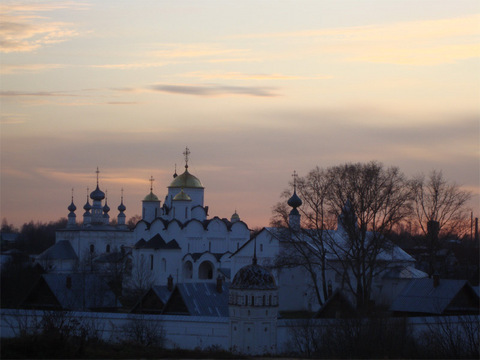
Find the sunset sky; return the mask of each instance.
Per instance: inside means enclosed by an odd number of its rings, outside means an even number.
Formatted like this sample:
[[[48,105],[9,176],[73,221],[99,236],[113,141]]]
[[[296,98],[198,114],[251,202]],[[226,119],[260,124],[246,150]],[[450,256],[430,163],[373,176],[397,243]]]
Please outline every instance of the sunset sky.
[[[163,200],[177,163],[178,172],[183,172],[185,146],[191,150],[189,169],[206,186],[205,201],[211,215],[229,218],[235,210],[250,227],[268,226],[272,208],[291,179],[294,169],[302,176],[316,166],[325,167],[343,163],[376,160],[387,166],[398,166],[408,176],[442,169],[444,176],[476,194],[471,205],[479,216],[480,132],[480,4],[478,0],[378,1],[243,1],[4,1],[0,2],[1,210],[1,217],[18,226],[27,221],[48,221],[67,216],[72,187],[79,221],[82,217],[88,187],[94,190],[97,165],[100,170],[100,188],[107,191],[111,217],[116,217],[123,187],[127,218],[141,213],[141,200],[149,191],[149,176],[155,177],[154,192]]]

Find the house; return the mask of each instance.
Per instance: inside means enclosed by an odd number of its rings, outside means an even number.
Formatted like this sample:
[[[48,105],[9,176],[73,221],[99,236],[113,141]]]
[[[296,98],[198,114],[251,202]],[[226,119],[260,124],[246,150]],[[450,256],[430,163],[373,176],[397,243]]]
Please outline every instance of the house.
[[[405,316],[449,315],[468,314],[479,314],[479,295],[467,280],[438,279],[440,278],[436,275],[432,278],[413,279],[408,283],[391,305],[390,310],[395,314]]]

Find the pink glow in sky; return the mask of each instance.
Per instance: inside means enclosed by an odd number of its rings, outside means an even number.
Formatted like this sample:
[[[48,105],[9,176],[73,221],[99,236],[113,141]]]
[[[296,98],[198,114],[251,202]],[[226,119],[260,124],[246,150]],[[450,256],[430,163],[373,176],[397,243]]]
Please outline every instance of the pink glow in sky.
[[[97,165],[100,169],[100,187],[108,192],[110,208],[117,209],[123,187],[127,218],[140,213],[141,200],[149,191],[149,176],[155,177],[154,191],[162,200],[176,165],[182,171],[184,146],[191,148],[190,170],[206,186],[205,201],[211,215],[229,218],[235,210],[250,227],[268,225],[272,209],[295,169],[301,176],[317,165],[323,167],[348,162],[377,160],[388,166],[397,165],[409,176],[435,169],[475,194],[472,206],[479,216],[480,5],[478,1],[317,1],[101,1],[52,1],[38,2],[4,1],[0,4],[1,94],[1,217],[18,226],[29,220],[47,221],[66,216],[72,188],[77,209],[84,205],[87,187],[94,188]]]

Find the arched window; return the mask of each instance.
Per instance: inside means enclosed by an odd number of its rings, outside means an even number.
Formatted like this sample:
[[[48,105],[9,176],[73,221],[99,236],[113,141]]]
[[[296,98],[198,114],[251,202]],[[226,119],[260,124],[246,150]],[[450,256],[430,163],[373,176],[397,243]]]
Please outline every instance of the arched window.
[[[92,243],[90,246],[90,253],[94,253],[95,249],[94,245]]]
[[[106,252],[109,253],[110,251],[110,246],[108,243],[106,246]]]
[[[213,279],[213,267],[212,263],[208,261],[204,261],[204,262],[200,264],[198,272],[198,278],[201,279]]]

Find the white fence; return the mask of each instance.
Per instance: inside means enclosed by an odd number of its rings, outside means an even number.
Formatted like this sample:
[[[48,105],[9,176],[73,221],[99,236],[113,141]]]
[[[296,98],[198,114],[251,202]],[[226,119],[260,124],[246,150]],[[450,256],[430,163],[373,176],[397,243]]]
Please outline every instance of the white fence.
[[[165,338],[165,344],[166,348],[199,349],[205,349],[212,346],[229,350],[231,342],[229,317],[208,317],[157,315],[148,315],[117,313],[74,312],[61,312],[61,316],[67,319],[74,319],[90,329],[101,339],[112,342],[118,342],[126,339],[129,326],[134,323],[140,323],[148,329],[162,330]],[[44,316],[52,313],[39,310],[24,310],[2,309],[0,321],[1,337],[15,337],[23,332],[27,333],[40,330],[40,322]],[[307,326],[322,330],[327,330],[342,320],[328,319],[302,319],[294,320],[279,319],[277,323],[277,353],[287,352],[291,343],[292,335],[295,330]],[[461,328],[467,322],[478,329],[480,316],[451,316],[449,317],[414,317],[404,319],[415,336],[426,330],[436,327],[440,329],[447,324],[451,328]]]

